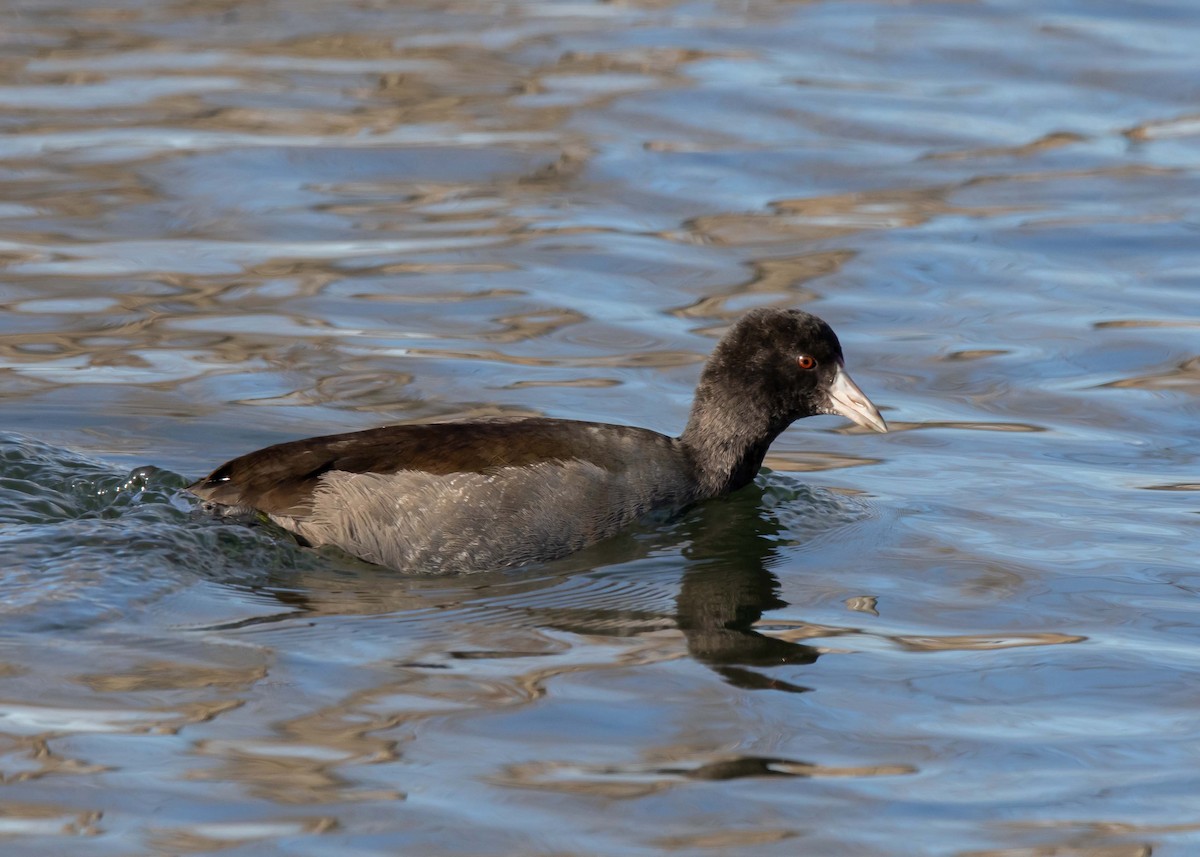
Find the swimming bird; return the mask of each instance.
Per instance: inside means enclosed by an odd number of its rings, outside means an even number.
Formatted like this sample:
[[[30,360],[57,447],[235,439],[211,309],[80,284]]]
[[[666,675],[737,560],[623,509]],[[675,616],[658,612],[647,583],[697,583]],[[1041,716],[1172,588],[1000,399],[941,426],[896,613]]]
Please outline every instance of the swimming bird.
[[[498,418],[390,426],[279,443],[231,460],[188,488],[210,509],[225,514],[262,514],[313,546],[332,545],[370,562],[407,572],[462,572],[516,566],[563,557],[612,535],[650,513],[671,512],[741,489],[756,477],[771,442],[795,420],[818,414],[837,414],[878,432],[888,431],[882,416],[845,371],[841,346],[832,328],[817,316],[795,309],[759,308],[746,313],[721,339],[703,368],[686,428],[678,438],[630,426],[537,417]]]

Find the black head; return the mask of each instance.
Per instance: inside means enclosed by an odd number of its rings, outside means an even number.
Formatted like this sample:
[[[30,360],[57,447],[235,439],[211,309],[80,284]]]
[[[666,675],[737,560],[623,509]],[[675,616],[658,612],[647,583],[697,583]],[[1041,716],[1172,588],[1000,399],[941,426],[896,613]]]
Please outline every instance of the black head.
[[[839,414],[880,432],[888,428],[877,410],[845,372],[841,346],[831,326],[816,316],[801,310],[762,308],[749,311],[722,338],[705,368],[701,384],[707,395],[723,400],[722,404],[744,414],[761,414],[776,434],[796,419],[819,414]]]

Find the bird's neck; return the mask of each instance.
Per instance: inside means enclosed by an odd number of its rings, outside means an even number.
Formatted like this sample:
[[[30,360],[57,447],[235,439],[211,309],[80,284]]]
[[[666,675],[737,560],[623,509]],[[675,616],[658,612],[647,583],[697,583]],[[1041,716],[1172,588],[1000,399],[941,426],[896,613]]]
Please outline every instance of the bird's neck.
[[[758,473],[770,444],[787,425],[776,426],[769,413],[751,397],[739,397],[739,401],[724,401],[715,393],[714,386],[703,382],[698,389],[688,423],[680,439],[692,458],[704,498],[719,496],[732,492],[750,483]]]

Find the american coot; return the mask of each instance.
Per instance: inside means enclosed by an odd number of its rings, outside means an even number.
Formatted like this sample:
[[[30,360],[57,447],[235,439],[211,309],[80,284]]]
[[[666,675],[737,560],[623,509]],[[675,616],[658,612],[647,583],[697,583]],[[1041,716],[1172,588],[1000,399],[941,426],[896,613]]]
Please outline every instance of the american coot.
[[[651,511],[672,511],[737,490],[755,479],[770,443],[797,418],[836,413],[882,433],[888,429],[878,411],[845,372],[839,339],[825,321],[800,310],[756,309],[743,316],[720,341],[703,369],[687,426],[677,439],[643,428],[546,418],[503,418],[385,427],[282,443],[233,459],[188,489],[224,514],[262,513],[313,546],[334,545],[357,557],[402,571],[427,572],[465,571],[514,566],[561,557],[610,536]]]

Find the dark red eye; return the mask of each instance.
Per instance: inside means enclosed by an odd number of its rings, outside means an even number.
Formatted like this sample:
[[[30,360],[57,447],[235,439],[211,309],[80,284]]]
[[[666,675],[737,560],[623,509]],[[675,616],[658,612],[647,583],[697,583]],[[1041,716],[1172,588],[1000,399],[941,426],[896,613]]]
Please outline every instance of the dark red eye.
[[[798,366],[803,370],[810,370],[816,367],[816,360],[810,356],[802,354],[796,358]]]

